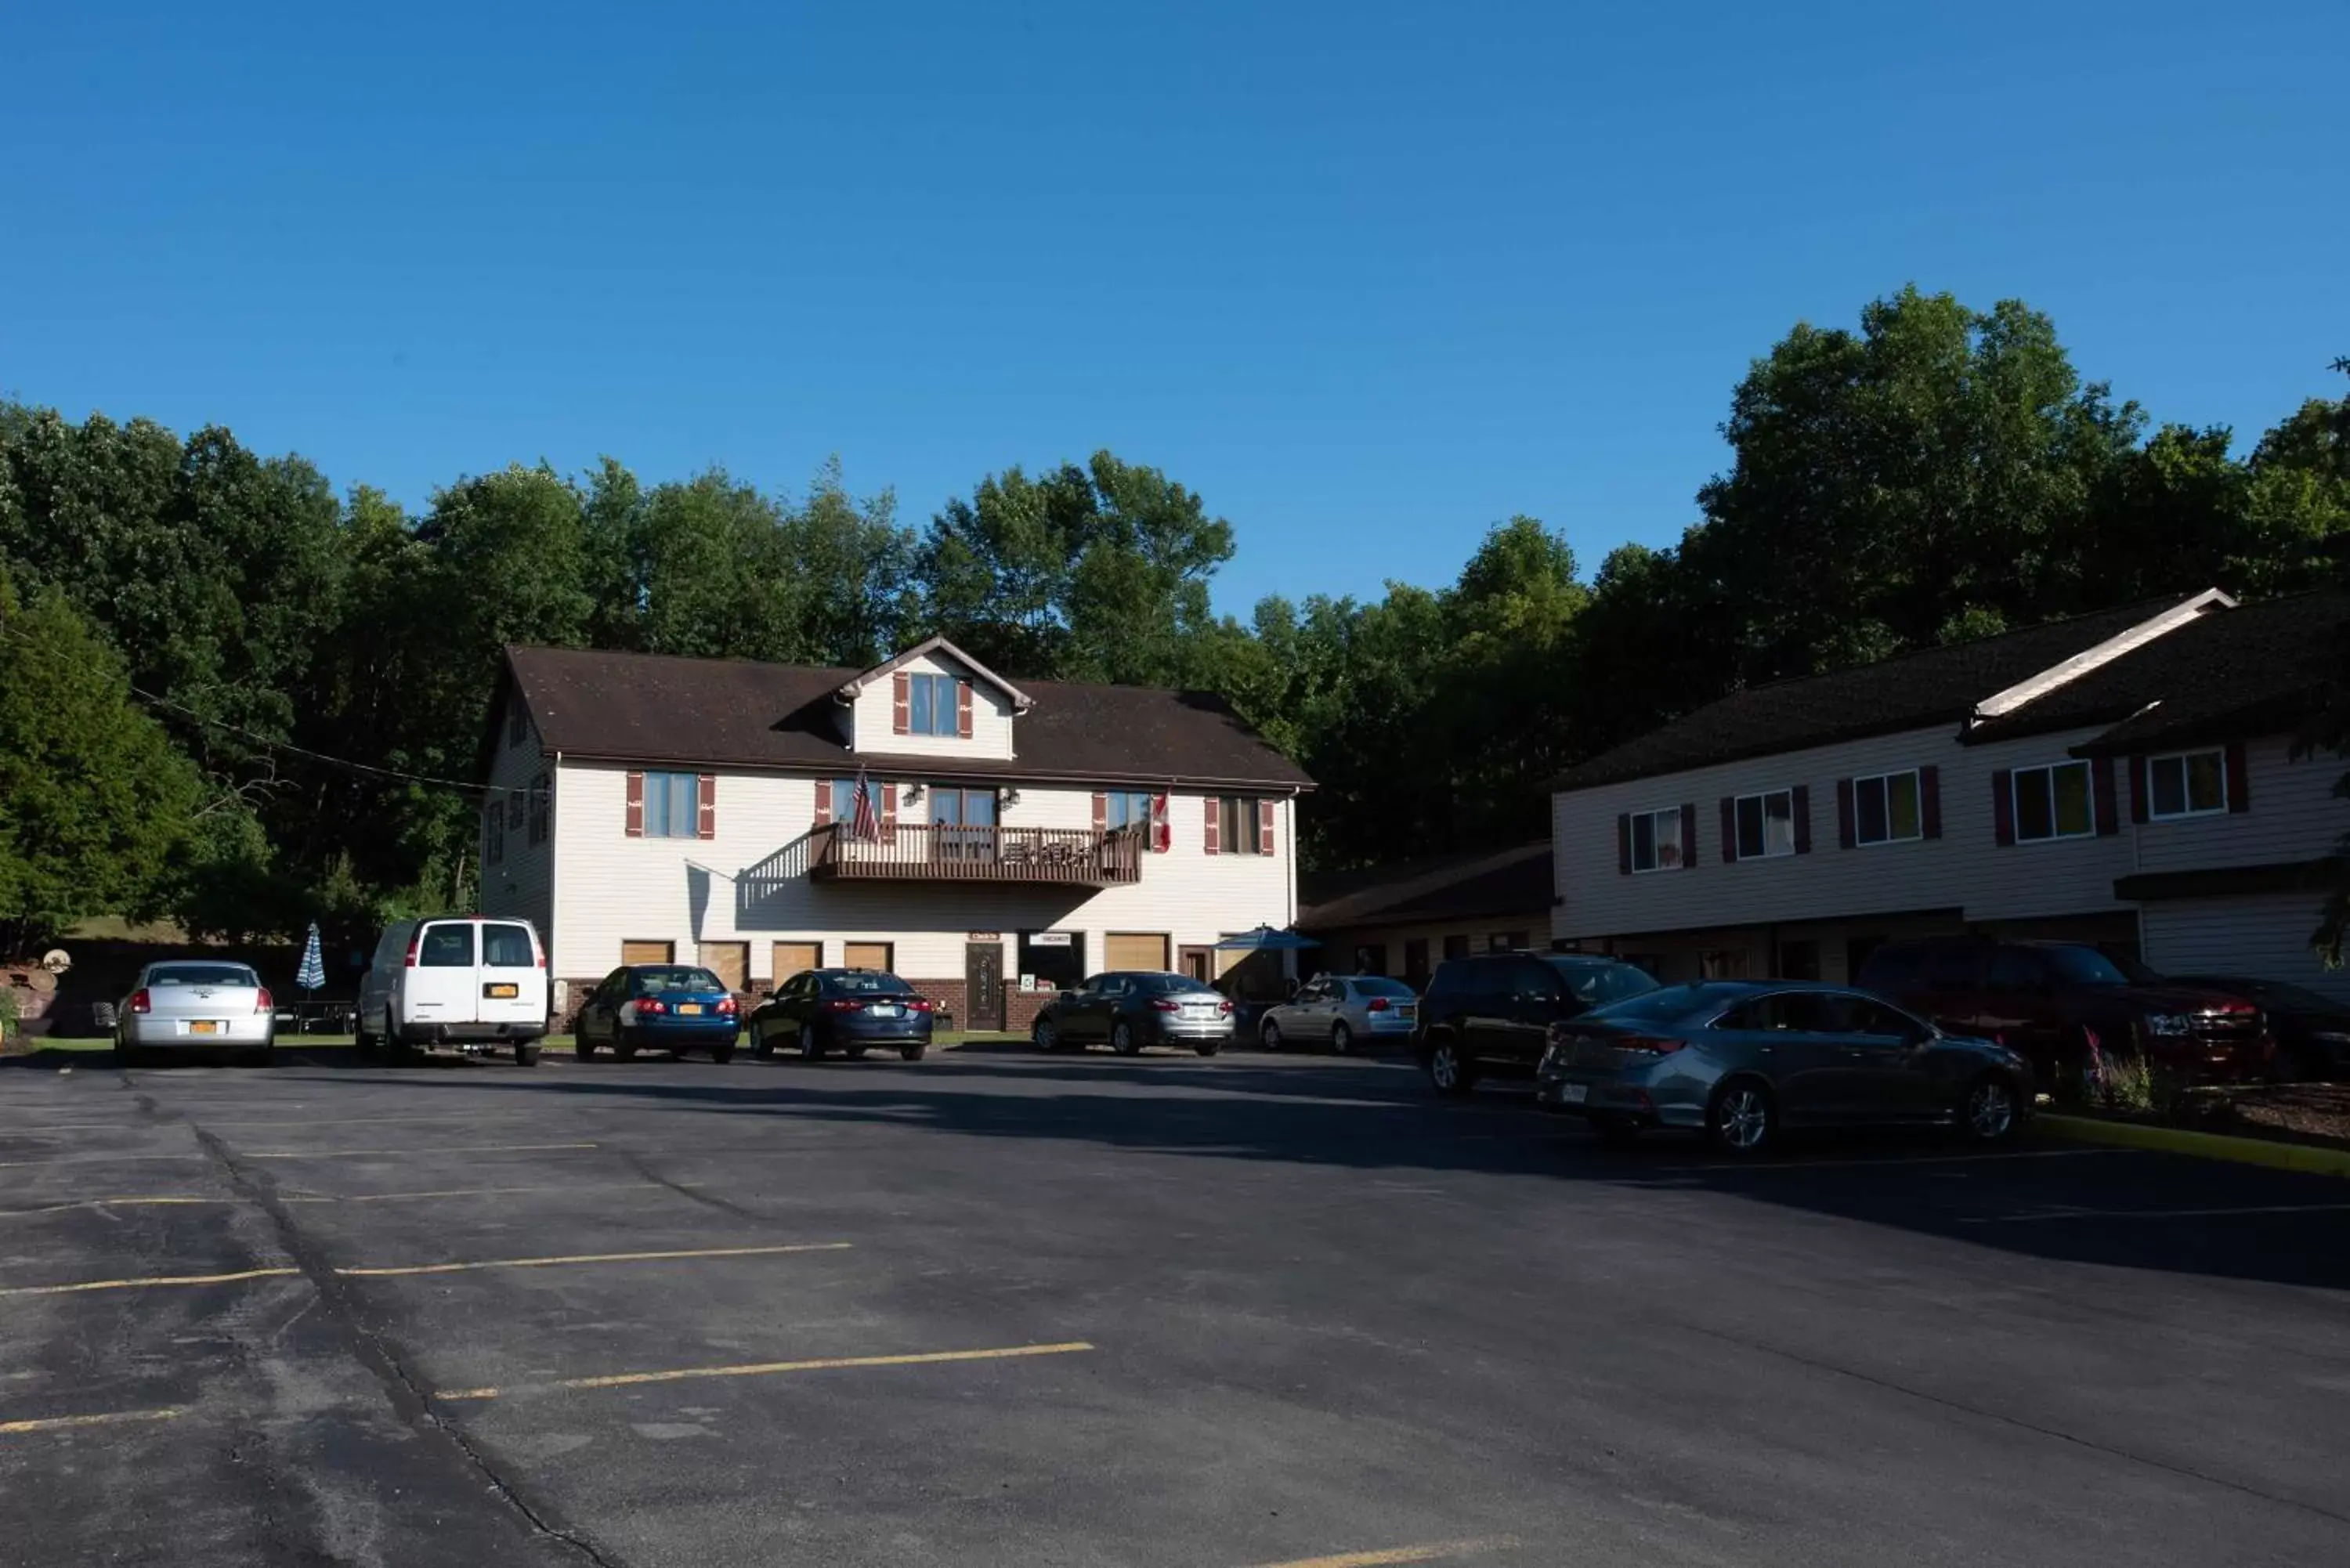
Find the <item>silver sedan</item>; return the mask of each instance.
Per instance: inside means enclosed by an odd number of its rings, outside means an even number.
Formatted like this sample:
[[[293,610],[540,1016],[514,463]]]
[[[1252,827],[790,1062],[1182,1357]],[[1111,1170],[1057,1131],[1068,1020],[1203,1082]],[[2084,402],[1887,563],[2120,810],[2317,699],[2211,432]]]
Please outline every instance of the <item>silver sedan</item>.
[[[274,1063],[274,1001],[254,970],[242,963],[182,960],[151,963],[140,974],[136,988],[118,1008],[118,1058],[127,1065],[162,1053],[233,1053],[259,1065]]]
[[[1270,1052],[1290,1046],[1324,1045],[1343,1055],[1360,1044],[1410,1040],[1417,1023],[1419,1001],[1411,987],[1400,981],[1373,975],[1322,975],[1306,983],[1286,1002],[1267,1009],[1259,1024],[1260,1044]]]

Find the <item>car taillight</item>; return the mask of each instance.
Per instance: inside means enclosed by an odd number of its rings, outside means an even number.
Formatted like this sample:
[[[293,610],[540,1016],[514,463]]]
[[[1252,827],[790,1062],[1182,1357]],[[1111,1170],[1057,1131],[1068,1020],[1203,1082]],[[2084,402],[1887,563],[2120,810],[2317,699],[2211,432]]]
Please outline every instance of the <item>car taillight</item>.
[[[667,1004],[657,999],[647,998],[639,1000],[635,1004],[638,1016],[658,1016],[666,1014],[669,1010]]]
[[[1219,1010],[1221,1014],[1229,1015],[1235,1012],[1235,1004],[1230,998],[1222,1000]]]
[[[265,988],[259,988],[257,992],[255,1008],[255,1013],[268,1013],[274,1011],[274,1002],[271,992]]]
[[[1661,1055],[1683,1049],[1687,1042],[1675,1038],[1630,1035],[1617,1038],[1614,1043],[1619,1050],[1630,1053]]]
[[[149,991],[143,987],[133,992],[129,999],[128,1005],[131,1012],[144,1014],[151,1012],[151,1000]]]
[[[407,947],[404,963],[406,968],[414,968],[418,966],[419,947],[421,933],[421,927],[411,932],[411,940]]]
[[[1153,1000],[1151,1005],[1157,1011],[1169,1013],[1176,1013],[1181,1012],[1181,1003],[1170,998],[1161,997]]]
[[[1367,1011],[1374,1013],[1390,1011],[1391,1002],[1386,997],[1374,997],[1367,1003]]]
[[[722,1015],[736,1015],[739,1011],[739,1004],[734,997],[730,994],[720,1001],[715,1009],[716,1012]]]
[[[837,1012],[852,1012],[859,1011],[866,1005],[864,1002],[851,998],[837,998],[828,1002],[827,1005],[830,1011]]]
[[[924,998],[914,998],[907,1002],[906,1005],[910,1012],[924,1013],[931,1012],[934,1009],[934,1004],[931,1000]]]

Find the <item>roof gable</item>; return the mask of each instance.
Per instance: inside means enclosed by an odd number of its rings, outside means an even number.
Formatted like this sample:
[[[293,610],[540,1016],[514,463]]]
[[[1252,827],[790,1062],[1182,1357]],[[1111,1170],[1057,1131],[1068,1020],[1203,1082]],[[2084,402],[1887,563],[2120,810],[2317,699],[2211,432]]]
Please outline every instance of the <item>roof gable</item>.
[[[994,688],[1011,703],[1015,713],[1024,713],[1034,703],[1033,698],[959,648],[943,635],[934,635],[870,669],[859,672],[840,685],[837,694],[843,701],[852,701],[868,686],[929,655],[941,654],[967,669],[974,678]]]

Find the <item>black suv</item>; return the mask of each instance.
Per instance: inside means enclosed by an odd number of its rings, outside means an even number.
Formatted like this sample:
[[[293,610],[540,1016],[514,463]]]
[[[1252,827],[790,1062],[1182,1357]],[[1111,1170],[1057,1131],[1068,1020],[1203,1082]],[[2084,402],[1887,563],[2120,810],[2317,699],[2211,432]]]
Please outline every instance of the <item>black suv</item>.
[[[1466,1095],[1486,1073],[1530,1077],[1544,1049],[1551,1026],[1607,1003],[1656,989],[1657,981],[1637,966],[1588,953],[1493,953],[1444,961],[1438,970],[1421,1001],[1416,1052],[1436,1091],[1447,1095]]]

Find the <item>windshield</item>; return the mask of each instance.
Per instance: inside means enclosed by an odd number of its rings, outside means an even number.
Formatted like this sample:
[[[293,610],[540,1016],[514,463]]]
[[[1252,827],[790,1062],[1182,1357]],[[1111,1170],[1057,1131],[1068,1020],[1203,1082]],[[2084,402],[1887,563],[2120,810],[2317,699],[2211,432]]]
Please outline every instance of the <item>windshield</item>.
[[[2042,950],[2060,982],[2077,985],[2116,986],[2130,984],[2129,978],[2109,959],[2093,948],[2060,946]]]
[[[703,968],[686,966],[674,966],[639,971],[639,983],[644,993],[656,995],[677,991],[724,992],[725,987],[714,972]]]
[[[258,984],[254,971],[243,966],[224,964],[182,963],[158,966],[151,971],[147,982],[151,987],[182,985],[206,986],[253,986]]]
[[[1411,998],[1416,994],[1409,986],[1399,981],[1381,977],[1365,977],[1354,980],[1351,983],[1357,992],[1365,996],[1383,996],[1392,998]]]
[[[912,987],[893,974],[875,971],[841,973],[828,977],[827,983],[829,989],[836,992],[858,994],[911,994]]]
[[[1562,977],[1577,999],[1595,1009],[1656,991],[1659,983],[1641,969],[1627,963],[1546,960]]]

